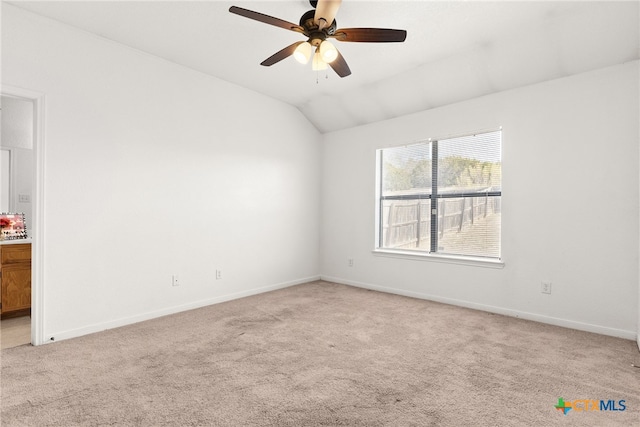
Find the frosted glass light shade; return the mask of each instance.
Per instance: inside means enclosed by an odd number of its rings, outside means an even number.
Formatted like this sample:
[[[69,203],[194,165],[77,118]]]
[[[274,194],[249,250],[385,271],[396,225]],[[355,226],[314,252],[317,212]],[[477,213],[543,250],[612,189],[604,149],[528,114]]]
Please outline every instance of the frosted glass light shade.
[[[321,43],[320,48],[320,53],[324,62],[329,63],[333,62],[337,58],[338,54],[337,50],[333,44],[327,40],[326,40]]]
[[[311,56],[311,44],[308,42],[302,42],[294,51],[293,56],[299,63],[303,64],[307,64]]]
[[[317,49],[315,54],[314,55],[312,65],[312,70],[314,71],[318,71],[327,69],[327,64],[322,58],[319,49]]]

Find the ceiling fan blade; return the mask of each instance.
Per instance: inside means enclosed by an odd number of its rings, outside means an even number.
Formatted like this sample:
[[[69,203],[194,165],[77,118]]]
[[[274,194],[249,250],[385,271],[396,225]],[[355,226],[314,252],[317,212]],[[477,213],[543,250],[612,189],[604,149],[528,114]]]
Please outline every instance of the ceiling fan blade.
[[[289,30],[305,34],[303,33],[306,31],[300,26],[296,24],[277,18],[257,12],[234,6],[230,6],[229,12],[251,19],[268,24]]]
[[[331,25],[335,19],[338,10],[341,4],[342,0],[318,0],[315,11],[314,22],[319,26],[320,30]]]
[[[292,55],[297,47],[305,41],[300,41],[290,45],[279,51],[270,57],[264,60],[260,65],[266,66],[270,66]]]
[[[375,28],[342,28],[336,30],[334,34],[329,36],[343,42],[404,42],[408,33],[404,30]]]
[[[351,71],[344,58],[338,50],[338,57],[328,65],[341,77],[345,77],[351,74]]]

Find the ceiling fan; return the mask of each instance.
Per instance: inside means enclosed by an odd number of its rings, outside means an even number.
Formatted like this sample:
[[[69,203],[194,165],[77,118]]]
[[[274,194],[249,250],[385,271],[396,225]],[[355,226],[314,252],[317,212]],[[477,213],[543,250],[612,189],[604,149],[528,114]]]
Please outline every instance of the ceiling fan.
[[[337,28],[335,17],[342,0],[310,0],[311,5],[316,9],[307,12],[300,17],[299,25],[257,12],[234,6],[230,7],[230,12],[244,17],[303,34],[309,40],[296,42],[286,47],[263,61],[261,65],[270,66],[292,55],[299,62],[306,64],[312,56],[312,50],[314,47],[312,66],[313,70],[327,69],[327,64],[341,77],[345,77],[351,74],[351,71],[342,55],[328,39],[332,38],[342,42],[404,42],[407,34],[405,30],[374,28]]]

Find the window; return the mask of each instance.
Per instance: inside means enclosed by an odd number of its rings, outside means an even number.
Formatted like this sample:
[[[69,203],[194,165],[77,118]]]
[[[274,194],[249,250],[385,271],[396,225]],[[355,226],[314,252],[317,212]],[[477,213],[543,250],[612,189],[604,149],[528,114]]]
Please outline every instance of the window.
[[[429,141],[411,145],[378,150],[379,174],[378,219],[378,249],[388,249],[470,257],[500,258],[501,208],[501,130],[467,136]]]

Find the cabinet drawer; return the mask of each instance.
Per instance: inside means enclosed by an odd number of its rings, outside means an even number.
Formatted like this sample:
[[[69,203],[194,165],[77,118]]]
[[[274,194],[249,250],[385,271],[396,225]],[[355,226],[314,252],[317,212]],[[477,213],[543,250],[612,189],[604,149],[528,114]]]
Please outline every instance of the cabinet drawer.
[[[31,259],[31,243],[27,244],[19,244],[5,245],[1,246],[1,262],[3,265],[7,264],[22,263],[30,263]]]

